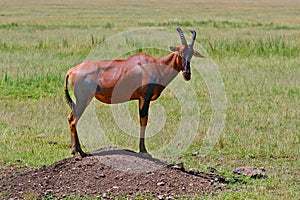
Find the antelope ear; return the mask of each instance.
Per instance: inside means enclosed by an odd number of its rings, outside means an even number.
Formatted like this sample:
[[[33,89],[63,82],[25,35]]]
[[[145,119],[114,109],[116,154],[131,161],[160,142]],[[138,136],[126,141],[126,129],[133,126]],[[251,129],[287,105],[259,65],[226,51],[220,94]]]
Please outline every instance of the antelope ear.
[[[201,58],[205,58],[205,56],[204,56],[198,52],[194,50],[193,53],[194,56],[197,57]]]
[[[173,52],[179,51],[179,48],[174,46],[170,46],[169,49]]]

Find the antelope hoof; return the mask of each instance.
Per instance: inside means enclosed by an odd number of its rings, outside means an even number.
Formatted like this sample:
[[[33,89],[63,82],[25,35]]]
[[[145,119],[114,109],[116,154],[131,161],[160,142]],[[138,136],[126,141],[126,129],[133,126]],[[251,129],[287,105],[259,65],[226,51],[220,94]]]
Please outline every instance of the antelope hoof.
[[[77,158],[78,154],[79,154],[81,158],[88,157],[88,156],[92,156],[92,154],[86,153],[81,150],[79,151],[72,150],[74,151],[71,152],[75,158],[76,156]]]
[[[84,153],[83,151],[81,152],[80,153],[81,158],[88,157],[88,156],[92,156],[92,154],[86,153]]]

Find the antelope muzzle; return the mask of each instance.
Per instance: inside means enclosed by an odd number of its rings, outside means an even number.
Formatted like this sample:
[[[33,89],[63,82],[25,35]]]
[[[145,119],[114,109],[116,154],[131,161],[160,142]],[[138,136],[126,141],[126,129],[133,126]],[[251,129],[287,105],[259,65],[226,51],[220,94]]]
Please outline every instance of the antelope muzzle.
[[[185,80],[185,81],[189,81],[191,78],[191,76],[190,63],[191,62],[187,61],[186,60],[183,72],[183,76]]]
[[[191,73],[189,72],[183,71],[183,76],[185,81],[189,81],[191,78]]]

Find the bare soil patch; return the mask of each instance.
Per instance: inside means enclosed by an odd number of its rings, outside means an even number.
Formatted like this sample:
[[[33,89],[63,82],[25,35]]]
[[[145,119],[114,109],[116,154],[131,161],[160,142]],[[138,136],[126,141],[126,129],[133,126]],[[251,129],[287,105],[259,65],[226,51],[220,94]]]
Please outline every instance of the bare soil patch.
[[[191,197],[197,195],[213,193],[213,191],[222,189],[219,183],[222,178],[215,175],[195,171],[169,165],[160,161],[131,151],[114,148],[107,148],[93,152],[93,156],[82,158],[67,158],[51,165],[38,168],[14,168],[1,170],[0,179],[0,199],[6,199],[13,198],[20,199],[34,197],[40,199],[44,197],[52,197],[60,199],[66,197],[72,196],[87,197],[100,197],[110,199],[117,197],[134,197],[142,195],[149,195],[157,198],[164,199],[172,197],[181,196]]]

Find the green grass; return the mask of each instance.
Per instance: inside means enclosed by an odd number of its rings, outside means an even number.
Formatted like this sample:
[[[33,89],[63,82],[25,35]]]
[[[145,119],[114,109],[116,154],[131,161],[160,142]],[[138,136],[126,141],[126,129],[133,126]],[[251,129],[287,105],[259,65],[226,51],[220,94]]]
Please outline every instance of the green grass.
[[[110,1],[93,1],[83,4],[79,1],[63,1],[65,2],[15,2],[5,1],[0,4],[0,168],[25,166],[38,167],[50,164],[70,156],[70,139],[67,118],[70,111],[64,99],[63,87],[64,75],[69,68],[83,61],[90,52],[112,35],[135,28],[152,27],[163,27],[175,31],[176,26],[181,26],[189,38],[188,29],[197,29],[197,42],[201,44],[218,66],[224,82],[227,97],[226,126],[214,148],[204,157],[192,157],[189,152],[198,151],[209,124],[211,113],[209,92],[200,74],[193,71],[193,78],[189,84],[196,89],[200,110],[199,118],[200,124],[196,138],[181,158],[172,158],[184,161],[186,166],[205,171],[207,166],[215,167],[223,176],[237,178],[231,173],[234,168],[243,165],[251,165],[265,168],[269,178],[261,180],[242,178],[245,183],[238,182],[227,184],[230,190],[196,198],[211,199],[293,199],[300,195],[299,188],[300,106],[300,73],[299,69],[300,57],[300,6],[298,2],[262,1],[241,1],[203,2],[187,1],[183,4],[166,1],[151,3],[147,1],[117,2],[118,6]],[[177,112],[180,108],[171,91],[166,90],[162,97],[151,106],[162,106],[166,114],[166,125],[160,133],[148,139],[147,144],[150,151],[154,151],[169,142],[178,128],[181,115]],[[138,138],[123,133],[114,122],[110,106],[96,103],[97,116],[103,121],[102,129],[109,130],[106,136],[110,142],[122,147],[137,150],[138,146]],[[138,122],[137,107],[136,102],[131,102],[129,108],[131,117]],[[135,52],[145,51],[154,56],[161,56],[166,52],[150,49],[137,49]],[[125,57],[134,52],[129,49]],[[132,42],[128,40],[128,46],[134,46]]]

